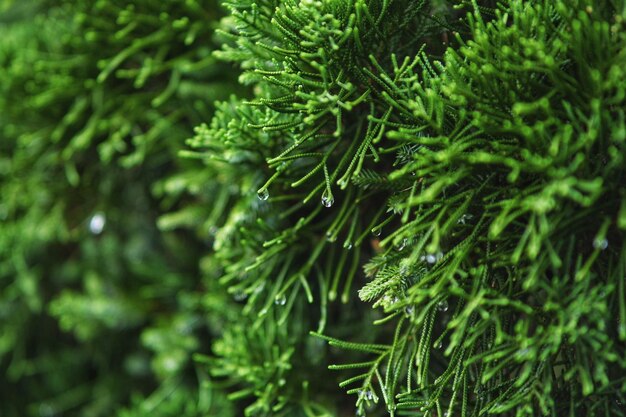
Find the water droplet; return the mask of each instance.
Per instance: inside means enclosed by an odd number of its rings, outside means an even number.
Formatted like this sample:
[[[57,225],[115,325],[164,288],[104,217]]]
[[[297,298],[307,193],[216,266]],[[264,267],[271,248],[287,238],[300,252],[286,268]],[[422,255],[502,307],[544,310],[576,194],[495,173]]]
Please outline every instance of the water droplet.
[[[352,242],[348,241],[347,240],[344,244],[344,248],[348,250],[350,250],[354,247],[353,246]]]
[[[475,392],[479,400],[484,400],[486,397],[486,390],[482,388],[480,388]]]
[[[383,298],[383,300],[384,304],[388,306],[396,303],[400,300],[399,299],[397,296],[395,296],[393,298],[389,295],[385,295]]]
[[[374,395],[372,391],[368,390],[364,392],[364,398],[368,401],[372,401],[374,399]]]
[[[402,251],[406,246],[408,242],[408,239],[406,238],[404,238],[397,247],[396,246],[397,251]]]
[[[380,228],[373,228],[372,230],[371,228],[371,233],[375,236],[377,237],[381,235],[382,229]]]
[[[329,190],[325,190],[321,198],[321,202],[324,207],[330,208],[334,203],[334,198],[332,194]]]
[[[441,260],[442,259],[444,255],[443,252],[440,251],[436,253],[435,257],[437,262]]]
[[[409,306],[405,308],[405,313],[410,316],[414,313],[414,308],[413,306]]]
[[[42,417],[51,417],[55,415],[55,410],[51,405],[46,403],[42,403],[39,407],[39,415]]]
[[[284,294],[280,294],[275,297],[275,304],[278,305],[282,306],[286,304],[286,297]]]
[[[437,349],[441,349],[442,347],[442,340],[440,339],[436,341],[435,342],[433,345],[434,348]]]
[[[441,300],[437,305],[437,310],[440,311],[444,312],[448,310],[449,306],[447,300]]]
[[[235,301],[242,301],[246,299],[247,298],[247,294],[245,292],[241,291],[238,291],[234,293],[233,297]]]
[[[261,281],[261,282],[254,290],[254,294],[257,294],[264,290],[265,285],[265,281]]]
[[[473,216],[469,214],[463,214],[462,217],[461,215],[457,221],[458,224],[465,224],[467,220],[470,220]]]
[[[443,417],[449,417],[449,413],[447,410],[445,413],[444,411]]]
[[[436,258],[434,254],[427,254],[425,258],[426,262],[430,264],[434,264],[436,262]]]
[[[106,223],[106,218],[104,214],[101,212],[99,212],[94,214],[91,218],[89,222],[89,230],[92,234],[96,235],[101,234],[103,230]]]
[[[269,192],[266,188],[262,188],[257,191],[257,195],[259,199],[260,200],[264,201],[268,199],[269,197]]]
[[[606,239],[595,239],[593,243],[593,247],[596,249],[604,250],[607,249],[608,245],[608,240]]]

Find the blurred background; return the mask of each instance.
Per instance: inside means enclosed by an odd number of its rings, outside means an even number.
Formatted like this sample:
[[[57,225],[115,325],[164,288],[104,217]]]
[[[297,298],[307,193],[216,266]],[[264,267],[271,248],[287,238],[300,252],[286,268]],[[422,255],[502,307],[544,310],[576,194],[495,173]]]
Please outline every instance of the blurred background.
[[[219,331],[222,319],[205,319],[207,311],[220,310],[220,317],[229,316],[231,299],[217,289],[197,261],[210,249],[212,232],[229,193],[215,181],[209,181],[199,162],[177,157],[196,125],[211,120],[214,101],[240,92],[231,69],[215,61],[211,54],[218,44],[213,34],[222,12],[215,1],[156,0],[126,1],[4,0],[0,2],[0,416],[165,416],[228,415],[234,412],[219,391],[208,386],[208,377],[192,362],[190,354],[208,349],[213,334]]]

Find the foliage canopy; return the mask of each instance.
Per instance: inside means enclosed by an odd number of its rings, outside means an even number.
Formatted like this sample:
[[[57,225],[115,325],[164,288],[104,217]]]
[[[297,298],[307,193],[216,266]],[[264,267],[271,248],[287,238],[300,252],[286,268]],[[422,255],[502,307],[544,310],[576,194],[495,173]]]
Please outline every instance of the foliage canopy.
[[[358,415],[393,416],[618,416],[626,414],[626,194],[624,189],[626,141],[626,3],[622,0],[447,1],[443,0],[236,0],[223,2],[227,12],[217,25],[217,6],[182,0],[164,4],[145,0],[135,6],[97,1],[98,13],[88,16],[88,2],[62,2],[40,17],[47,32],[32,39],[30,22],[11,23],[0,46],[4,97],[0,102],[6,149],[2,194],[17,197],[2,205],[9,221],[0,231],[0,245],[13,253],[0,259],[0,277],[11,285],[1,295],[10,329],[0,341],[0,354],[34,344],[48,350],[50,335],[34,331],[35,324],[71,332],[76,350],[95,349],[104,367],[121,354],[129,356],[125,366],[97,373],[101,391],[118,395],[90,415],[100,415],[128,402],[127,393],[110,384],[138,387],[131,407],[118,412],[127,417],[160,410],[164,415],[329,416]],[[28,366],[42,370],[30,354],[2,361],[18,380]],[[129,364],[143,361],[151,350],[152,364],[141,384]],[[107,228],[86,239],[85,218],[91,227],[106,212]],[[86,387],[70,372],[59,372],[65,386]],[[93,397],[85,393],[65,408],[75,410]],[[230,80],[229,65],[239,68],[239,88]],[[189,357],[193,353],[201,385],[194,381]],[[61,341],[58,355],[70,355]],[[26,93],[27,103],[14,106]],[[29,193],[20,192],[26,178]]]

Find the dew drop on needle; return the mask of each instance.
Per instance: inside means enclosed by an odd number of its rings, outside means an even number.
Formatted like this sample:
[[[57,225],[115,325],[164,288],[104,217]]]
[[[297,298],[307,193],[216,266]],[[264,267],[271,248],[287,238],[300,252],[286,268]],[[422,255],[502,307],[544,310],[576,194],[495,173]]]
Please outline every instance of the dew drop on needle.
[[[329,192],[325,191],[322,196],[321,198],[321,202],[324,207],[330,208],[334,203],[334,197]]]
[[[257,191],[257,195],[259,199],[260,200],[264,201],[268,199],[269,197],[269,191],[266,189],[261,189]]]
[[[285,305],[287,300],[286,301],[286,297],[284,294],[280,294],[275,297],[275,304],[281,306]]]

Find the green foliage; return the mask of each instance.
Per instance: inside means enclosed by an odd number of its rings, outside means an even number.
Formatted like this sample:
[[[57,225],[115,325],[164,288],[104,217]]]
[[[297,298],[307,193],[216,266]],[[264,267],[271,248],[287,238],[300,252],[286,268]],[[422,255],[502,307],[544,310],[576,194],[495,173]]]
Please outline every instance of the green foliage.
[[[8,379],[0,382],[1,415],[246,416],[324,417],[353,415],[388,416],[624,416],[626,399],[626,201],[624,161],[626,132],[626,4],[623,0],[300,0],[237,0],[224,2],[226,17],[214,2],[176,1],[58,1],[4,4],[0,45],[0,192],[0,318],[0,366]]]
[[[133,406],[123,415],[203,415],[226,403],[218,392],[198,401],[199,391],[191,357],[209,337],[211,324],[202,319],[200,287],[206,289],[197,277],[197,258],[205,244],[188,233],[161,233],[156,226],[161,213],[175,211],[185,198],[173,186],[178,176],[192,177],[199,164],[176,160],[176,155],[195,125],[213,115],[212,102],[237,90],[226,67],[212,58],[214,26],[222,13],[216,2],[199,3],[186,1],[157,2],[89,1],[3,2],[0,50],[0,289],[0,373],[0,412],[1,416],[52,415],[110,416],[118,413],[126,403]],[[228,300],[221,296],[222,309],[227,310]],[[226,404],[223,416],[234,411]]]
[[[282,325],[298,345],[309,329],[341,338],[324,338],[347,351],[335,359],[332,350],[323,353],[345,379],[339,385],[356,396],[357,413],[400,415],[622,415],[625,371],[623,211],[624,74],[626,51],[623,2],[548,1],[458,2],[354,1],[238,1],[227,4],[232,14],[221,24],[225,45],[217,56],[242,66],[241,83],[254,86],[254,100],[235,99],[221,105],[211,124],[199,128],[190,144],[211,171],[230,177],[238,189],[227,221],[218,231],[214,255],[224,270],[221,279],[234,295],[246,300],[242,310],[255,328]],[[280,371],[260,378],[240,379],[232,369],[243,360],[237,343],[223,343],[213,350],[218,359],[207,368],[266,405],[265,415],[279,415],[283,402],[279,394],[267,396],[264,387],[280,387]],[[363,332],[364,320],[345,325],[346,314],[366,312],[354,297],[357,289],[359,298],[378,309],[376,325]],[[277,357],[267,363],[301,364],[309,358]],[[232,326],[230,331],[249,337],[250,327]],[[278,391],[304,405],[290,392],[295,382]],[[305,318],[298,310],[310,302]],[[359,284],[361,269],[369,281]],[[257,414],[255,405],[246,414]]]

